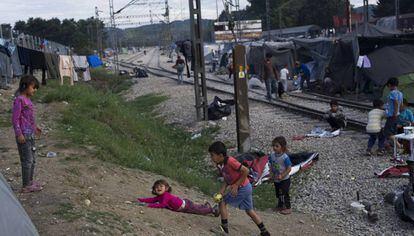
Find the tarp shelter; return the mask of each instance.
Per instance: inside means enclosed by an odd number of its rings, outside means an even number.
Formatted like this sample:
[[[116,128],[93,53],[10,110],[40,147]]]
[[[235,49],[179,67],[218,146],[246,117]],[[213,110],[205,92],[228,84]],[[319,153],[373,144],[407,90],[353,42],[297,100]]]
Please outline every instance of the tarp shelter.
[[[314,62],[313,70],[312,68],[311,72],[311,79],[318,80],[322,80],[325,74],[325,69],[329,64],[333,55],[335,40],[328,38],[316,38],[314,39],[293,39],[293,41],[297,50],[297,54],[298,58],[302,63],[306,63],[310,60]]]
[[[0,172],[0,194],[1,198],[0,205],[0,235],[26,236],[37,236],[39,235],[29,216],[27,214],[14,194],[12,190],[5,179]]]
[[[352,90],[355,88],[354,73],[357,58],[355,57],[354,52],[354,47],[357,47],[358,43],[356,38],[341,38],[336,40],[334,45],[333,52],[330,62],[328,66],[330,72],[330,76],[332,80],[334,87],[331,91],[333,93],[339,92],[342,89]]]
[[[280,70],[283,66],[287,64],[290,71],[293,67],[294,59],[294,46],[292,42],[254,42],[247,45],[247,63],[251,68],[252,73],[262,77],[264,70],[264,62],[266,53],[271,53],[273,57],[272,58],[272,63]]]
[[[414,104],[414,73],[409,73],[411,74],[407,74],[397,77],[399,80],[399,84],[398,88],[403,94],[405,99],[407,99],[410,104]],[[385,100],[387,95],[389,94],[389,90],[388,87],[385,86],[383,92],[383,99]]]
[[[89,55],[88,57],[87,55],[87,60],[90,66],[91,67],[93,68],[98,67],[103,65],[103,63],[97,55]]]
[[[3,46],[0,45],[0,86],[3,86],[8,84],[11,80],[13,76],[12,63],[11,55],[10,52],[7,47]]]
[[[376,84],[381,86],[385,85],[389,78],[394,77],[398,77],[405,74],[414,73],[414,45],[410,45],[404,44],[405,45],[400,45],[384,47],[373,52],[367,55],[371,62],[371,68],[362,69],[366,77],[367,77]]]

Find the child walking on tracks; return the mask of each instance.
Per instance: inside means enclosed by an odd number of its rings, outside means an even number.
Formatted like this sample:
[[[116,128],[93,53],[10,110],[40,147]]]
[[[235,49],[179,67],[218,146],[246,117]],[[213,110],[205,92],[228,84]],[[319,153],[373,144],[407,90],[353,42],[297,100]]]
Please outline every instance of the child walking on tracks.
[[[22,187],[21,192],[24,193],[34,192],[42,190],[42,184],[39,183],[33,180],[33,178],[36,160],[35,149],[35,135],[38,136],[41,134],[41,130],[36,126],[35,119],[34,107],[30,99],[35,93],[39,87],[39,83],[37,79],[31,75],[26,75],[21,78],[18,90],[16,93],[16,99],[14,100],[12,116],[12,122],[15,133],[18,150],[20,157],[22,172]]]
[[[289,192],[291,182],[289,172],[290,174],[292,164],[289,157],[286,153],[287,149],[287,143],[285,138],[281,136],[275,138],[272,142],[272,147],[274,151],[269,158],[269,162],[271,169],[272,174],[275,187],[276,196],[278,200],[278,203],[275,211],[280,213],[286,215],[291,213],[291,208]]]
[[[213,229],[212,231],[218,234],[225,235],[229,234],[227,204],[245,211],[248,216],[252,219],[259,229],[262,236],[269,236],[270,234],[265,227],[261,219],[253,209],[252,191],[252,187],[247,177],[249,172],[250,171],[233,157],[227,155],[227,151],[225,145],[221,142],[218,141],[211,144],[208,150],[212,161],[216,164],[224,178],[224,182],[219,193],[223,195],[224,199],[219,203],[219,207],[221,218],[221,226],[217,229]],[[226,190],[230,191],[225,195]]]

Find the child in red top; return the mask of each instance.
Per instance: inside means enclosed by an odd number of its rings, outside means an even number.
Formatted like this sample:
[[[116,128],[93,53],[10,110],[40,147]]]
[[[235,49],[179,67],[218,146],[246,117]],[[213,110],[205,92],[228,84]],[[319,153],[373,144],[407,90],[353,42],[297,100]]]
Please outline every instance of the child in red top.
[[[252,191],[252,187],[247,177],[249,172],[248,168],[244,166],[233,157],[227,155],[227,151],[225,145],[221,142],[216,142],[211,144],[208,151],[213,162],[216,164],[224,178],[224,182],[219,192],[225,197],[219,204],[219,208],[221,217],[221,226],[218,230],[213,229],[214,233],[229,234],[228,223],[228,217],[227,204],[245,211],[248,216],[254,221],[260,230],[260,236],[269,236],[270,234],[265,227],[261,219],[253,209]],[[225,193],[226,189],[230,191],[226,195]]]
[[[219,213],[218,209],[212,208],[209,203],[202,205],[196,204],[191,201],[187,199],[182,199],[172,194],[171,193],[172,189],[169,185],[166,180],[160,179],[162,180],[157,180],[154,184],[152,188],[152,193],[157,197],[149,198],[137,198],[138,202],[142,203],[147,206],[151,208],[166,208],[174,211],[194,214],[203,215],[207,215],[212,214],[217,217]]]

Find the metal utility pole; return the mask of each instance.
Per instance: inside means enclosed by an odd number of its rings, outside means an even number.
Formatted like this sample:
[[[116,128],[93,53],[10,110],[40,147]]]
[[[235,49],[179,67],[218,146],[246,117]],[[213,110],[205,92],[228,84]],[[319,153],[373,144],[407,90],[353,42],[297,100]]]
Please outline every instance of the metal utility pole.
[[[246,50],[245,46],[241,45],[236,45],[233,50],[234,81],[235,96],[236,106],[236,118],[237,134],[238,152],[243,153],[249,151],[251,147],[250,134],[250,120],[249,115],[248,92],[248,80],[247,76],[246,63]]]
[[[346,12],[347,22],[348,32],[352,32],[352,24],[351,20],[352,16],[351,18],[352,15],[350,1],[348,0],[346,2]]]
[[[271,38],[270,27],[270,7],[269,0],[266,0],[266,25],[267,35],[267,39],[269,42]]]
[[[172,37],[171,27],[169,15],[169,7],[168,0],[165,0],[165,11],[164,20],[167,28],[166,37],[166,45],[168,45],[172,42],[173,38]]]
[[[99,8],[95,6],[95,16],[96,26],[97,48],[99,57],[102,58],[102,41],[101,26],[99,17],[99,13],[103,11],[101,11],[98,9]]]
[[[111,34],[111,43],[114,51],[113,60],[115,73],[117,74],[119,70],[118,59],[118,55],[117,38],[115,30],[116,30],[115,17],[113,2],[113,0],[109,0],[110,16]]]
[[[218,4],[218,0],[216,0],[216,9],[217,21],[219,21],[219,17]]]
[[[395,11],[396,25],[396,29],[399,30],[400,28],[399,19],[400,11],[400,7],[399,0],[395,0]]]
[[[201,5],[200,0],[189,0],[190,21],[191,31],[191,36],[192,48],[195,65],[193,66],[194,70],[194,80],[196,116],[198,121],[204,120],[208,120],[208,115],[207,92],[204,59],[204,52],[203,39],[202,28]]]

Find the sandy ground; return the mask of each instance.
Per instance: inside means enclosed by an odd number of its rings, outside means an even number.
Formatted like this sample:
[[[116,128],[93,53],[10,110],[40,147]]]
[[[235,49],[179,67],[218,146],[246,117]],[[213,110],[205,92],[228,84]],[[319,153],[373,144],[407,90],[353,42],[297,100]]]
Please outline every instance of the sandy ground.
[[[35,178],[47,183],[44,190],[38,193],[22,194],[18,193],[21,183],[21,175],[20,164],[13,131],[10,124],[0,127],[0,171],[7,179],[41,235],[213,235],[209,230],[217,226],[220,220],[211,216],[200,216],[173,212],[166,209],[151,209],[139,206],[133,202],[135,198],[141,196],[150,196],[150,189],[153,182],[157,179],[165,177],[135,169],[129,169],[98,160],[93,147],[79,147],[57,136],[57,118],[66,105],[62,103],[46,104],[36,103],[38,124],[44,129],[44,136],[37,141],[38,152],[37,167],[35,173]],[[291,215],[285,216],[266,211],[259,213],[270,232],[274,235],[330,235],[335,234],[327,223],[307,215],[295,212]],[[161,78],[148,78],[134,85],[125,96],[130,98],[149,93],[164,91],[170,96],[170,101],[174,99],[193,99],[193,97],[183,98],[180,92],[191,88],[186,86],[175,86],[171,90],[172,81]],[[229,220],[231,235],[257,235],[258,231],[256,227],[244,213],[231,208]],[[188,198],[198,203],[211,202],[211,197],[202,194],[194,189],[189,189],[172,180],[165,178],[171,183],[176,195]],[[1,91],[0,102],[0,116],[9,121],[13,90]],[[50,151],[57,152],[57,158],[47,158],[45,154]],[[169,101],[166,101],[161,111],[168,113],[165,108]],[[87,198],[92,202],[88,207],[84,202]]]

